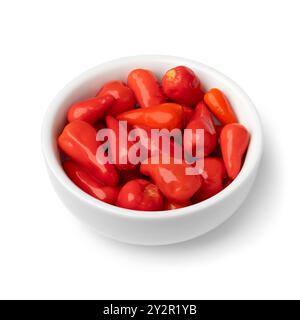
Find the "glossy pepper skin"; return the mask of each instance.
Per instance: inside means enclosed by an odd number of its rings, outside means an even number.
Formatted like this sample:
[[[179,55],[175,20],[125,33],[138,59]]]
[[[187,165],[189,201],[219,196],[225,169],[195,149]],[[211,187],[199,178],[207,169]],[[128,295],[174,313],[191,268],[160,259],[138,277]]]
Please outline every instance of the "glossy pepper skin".
[[[133,91],[137,99],[139,105],[143,108],[154,106],[164,103],[166,100],[160,85],[157,79],[154,74],[150,71],[145,69],[135,69],[129,73],[128,78],[128,85]]]
[[[186,129],[192,129],[192,140],[190,141],[192,149],[194,153],[199,137],[196,133],[196,129],[204,129],[204,156],[208,156],[215,148],[217,144],[217,134],[213,120],[213,119],[209,111],[204,102],[200,102],[197,106],[192,117],[190,121],[186,127]],[[185,144],[185,149],[187,146]]]
[[[223,186],[224,180],[226,176],[226,170],[223,162],[221,158],[207,157],[204,161],[204,168],[202,174],[203,182],[201,188],[194,194],[193,201],[197,203],[205,200],[213,196],[218,193],[224,188]]]
[[[166,72],[162,80],[162,85],[165,95],[173,101],[191,107],[195,106],[198,103],[203,99],[204,92],[201,83],[199,79],[192,70],[184,66],[178,66],[171,69]]]
[[[243,125],[236,123],[226,125],[222,130],[220,138],[221,149],[225,166],[227,171],[228,176],[232,181],[236,178],[239,173],[241,169],[243,159],[249,144],[250,139],[250,135],[246,128]]]
[[[100,89],[101,90],[97,93],[97,97],[104,97],[108,95],[111,95],[115,100],[108,111],[108,114],[114,117],[119,114],[132,109],[134,108],[136,104],[136,100],[133,91],[121,81],[112,81],[107,83]]]
[[[128,140],[128,134],[126,130],[126,137],[124,137],[127,141],[127,146],[120,142],[119,139],[119,132],[120,134],[119,125],[119,121],[110,116],[106,116],[106,122],[107,128],[112,130],[114,132],[116,139],[116,146],[112,146],[111,151],[116,162],[115,166],[120,170],[132,170],[136,165],[130,163],[129,159],[128,158],[128,152],[130,148],[133,144],[133,142],[129,141]]]
[[[174,160],[169,164],[153,164],[150,160],[148,164],[142,162],[140,169],[142,174],[149,176],[154,182],[158,187],[163,194],[169,201],[181,204],[183,204],[190,199],[201,186],[202,182],[202,179],[200,175],[186,175],[186,168],[189,166],[185,163],[181,164],[174,164]]]
[[[118,196],[117,202],[117,206],[124,208],[135,210],[148,211],[158,211],[163,209],[164,200],[157,186],[153,184],[146,180],[140,179],[135,179],[137,180],[132,180],[126,183],[122,188]]]
[[[94,98],[88,99],[74,103],[68,110],[67,118],[69,122],[76,121],[74,120],[79,120],[87,122],[93,124],[102,119],[114,102],[114,98],[110,95],[98,98]]]
[[[166,129],[171,130],[175,128],[181,128],[183,124],[183,120],[184,118],[183,113],[183,109],[180,105],[173,103],[166,103],[146,108],[142,108],[131,110],[121,114],[117,118],[118,120],[127,121],[131,125],[135,125],[146,126],[150,128],[161,129]]]
[[[90,174],[83,170],[79,165],[72,161],[68,160],[68,161],[63,162],[63,166],[64,170],[70,179],[81,189],[90,195],[104,202],[115,205],[118,195],[119,191],[119,187],[104,186]]]
[[[210,110],[214,115],[220,122],[223,126],[230,123],[234,123],[238,122],[237,118],[234,111],[231,106],[227,98],[221,90],[214,88],[205,93],[204,98],[205,103],[206,103]]]
[[[118,183],[118,176],[114,166],[108,163],[102,163],[97,160],[96,155],[98,144],[96,140],[96,130],[91,125],[84,121],[76,120],[66,125],[58,139],[58,145],[61,150],[74,161],[84,168],[99,181],[108,186],[116,186]]]

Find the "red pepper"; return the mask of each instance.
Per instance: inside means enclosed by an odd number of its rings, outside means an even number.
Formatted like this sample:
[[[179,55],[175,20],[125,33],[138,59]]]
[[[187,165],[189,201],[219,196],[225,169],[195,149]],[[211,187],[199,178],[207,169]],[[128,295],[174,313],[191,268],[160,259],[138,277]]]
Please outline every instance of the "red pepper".
[[[200,102],[197,106],[192,117],[192,118],[186,127],[186,129],[192,129],[192,140],[189,141],[188,144],[185,144],[185,150],[192,150],[193,154],[194,154],[197,145],[199,146],[201,142],[200,140],[200,136],[196,134],[196,129],[204,129],[204,156],[208,155],[215,149],[217,142],[217,135],[214,123],[211,115],[204,102]],[[190,148],[187,147],[190,146]]]
[[[226,170],[222,159],[218,158],[209,157],[204,159],[204,168],[202,174],[203,182],[201,187],[195,194],[193,198],[194,202],[200,202],[209,198],[220,192],[223,188],[223,183],[226,176]]]
[[[79,165],[72,161],[68,160],[68,161],[63,162],[63,166],[64,170],[70,179],[81,189],[90,195],[104,202],[111,204],[115,204],[119,193],[119,188],[110,186],[104,186],[90,174],[83,170]]]
[[[128,133],[126,128],[121,125],[117,120],[110,116],[106,116],[106,122],[107,128],[112,130],[114,132],[116,139],[116,144],[115,146],[111,146],[111,152],[113,156],[113,157],[116,161],[115,166],[120,170],[131,170],[136,166],[135,164],[131,164],[128,158],[128,152],[131,147],[132,147],[133,143],[134,142],[128,141]],[[124,132],[124,135],[121,131],[121,137],[120,136],[120,132],[119,127],[120,125]],[[119,138],[124,138],[124,143],[122,143],[119,139]]]
[[[154,106],[164,103],[166,101],[164,96],[160,85],[154,74],[150,71],[145,69],[136,69],[131,71],[128,77],[128,85],[133,91],[136,97],[139,104],[142,108]]]
[[[93,124],[100,120],[101,120],[113,103],[115,99],[110,95],[98,98],[93,98],[77,102],[71,106],[68,112],[67,117],[69,122],[76,120],[81,120]]]
[[[96,158],[96,154],[98,146],[96,139],[96,131],[89,123],[77,120],[66,125],[58,139],[58,144],[61,150],[68,156],[87,170],[98,180],[106,185],[115,186],[118,184],[118,176],[114,166],[112,164],[99,162],[101,160]]]
[[[153,164],[150,158],[149,164],[143,163],[141,165],[141,173],[150,177],[158,187],[163,194],[167,199],[176,203],[184,203],[190,199],[201,186],[202,183],[202,179],[200,175],[186,175],[186,168],[191,167],[185,163],[181,164],[176,164],[171,160],[171,164]]]
[[[228,175],[231,180],[235,179],[239,173],[241,169],[243,158],[248,147],[250,139],[250,135],[246,128],[242,125],[237,123],[232,123],[234,124],[229,124],[224,127],[221,133],[220,141],[223,158],[224,162]]]
[[[135,125],[146,126],[150,128],[161,129],[165,128],[166,129],[171,130],[175,128],[181,128],[183,124],[183,109],[180,105],[173,103],[166,103],[146,108],[142,108],[131,110],[121,114],[117,118],[118,120],[127,121],[131,125]]]
[[[172,101],[192,107],[194,106],[202,100],[204,95],[201,83],[199,79],[192,70],[184,66],[178,66],[167,71],[163,78],[162,82],[163,90],[166,96],[170,98]]]
[[[108,95],[109,95],[113,96],[115,100],[112,105],[108,113],[110,115],[114,117],[119,114],[126,111],[133,109],[135,107],[136,101],[133,91],[128,87],[121,81],[113,81],[106,83],[100,90],[97,94],[97,97],[104,97]]]
[[[213,88],[204,95],[204,100],[210,110],[214,115],[220,122],[223,126],[230,123],[234,123],[238,122],[237,118],[228,100],[222,91],[218,90],[220,89]]]
[[[151,211],[158,211],[163,209],[164,200],[161,194],[156,185],[153,184],[146,180],[140,179],[132,180],[128,182],[124,185],[120,191],[117,202],[117,206],[121,207],[134,210]]]

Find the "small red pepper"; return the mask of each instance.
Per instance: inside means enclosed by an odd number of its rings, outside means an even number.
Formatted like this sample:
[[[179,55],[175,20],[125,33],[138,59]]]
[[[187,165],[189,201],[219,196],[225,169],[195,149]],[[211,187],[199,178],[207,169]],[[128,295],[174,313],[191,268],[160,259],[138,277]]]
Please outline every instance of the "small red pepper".
[[[241,169],[242,161],[249,144],[250,139],[250,135],[246,128],[242,125],[237,123],[232,123],[234,124],[229,124],[224,127],[221,132],[220,141],[223,158],[224,162],[228,175],[231,180],[235,179],[239,173]]]
[[[121,114],[117,118],[118,120],[127,121],[131,125],[135,125],[146,126],[150,128],[161,129],[166,129],[171,130],[175,128],[181,128],[183,124],[183,109],[180,105],[173,103],[166,103],[146,108],[142,108],[131,110]]]
[[[126,183],[122,188],[119,193],[117,201],[117,206],[125,208],[134,210],[151,211],[158,211],[163,209],[164,201],[162,196],[157,186],[153,184],[146,180],[140,179],[132,180]]]
[[[187,142],[191,144],[191,148],[187,148],[187,144],[185,144],[185,150],[191,150],[195,153],[196,146],[200,144],[200,136],[196,134],[196,129],[204,129],[204,156],[208,155],[215,149],[217,142],[217,134],[213,120],[211,115],[204,102],[200,102],[197,106],[192,117],[190,121],[186,127],[186,129],[192,129],[192,140]]]
[[[71,122],[75,120],[81,120],[93,124],[102,119],[109,109],[113,103],[115,99],[110,95],[98,98],[94,98],[88,99],[81,101],[75,103],[69,108],[67,116],[68,121]]]
[[[210,90],[204,95],[204,100],[210,110],[214,115],[220,122],[223,126],[230,123],[234,123],[238,122],[237,118],[228,100],[222,91],[218,89],[214,88]]]
[[[97,97],[104,97],[108,95],[109,95],[113,96],[115,100],[112,105],[109,111],[108,110],[108,114],[114,117],[119,114],[132,109],[135,107],[136,101],[133,91],[121,81],[112,81],[107,83],[101,88],[97,94]]]
[[[131,71],[128,77],[128,85],[133,91],[137,99],[138,103],[142,108],[154,106],[164,103],[166,101],[160,85],[154,74],[150,71],[145,69],[136,69]]]
[[[87,122],[76,120],[66,125],[58,139],[58,145],[63,152],[73,160],[79,164],[98,180],[108,186],[116,186],[118,183],[118,176],[114,166],[108,163],[101,163],[99,158],[98,160],[96,156],[98,145],[96,138],[96,130],[89,124]]]
[[[184,203],[190,199],[201,186],[202,182],[202,179],[200,175],[186,175],[186,168],[191,167],[184,163],[180,164],[176,164],[171,160],[171,164],[153,164],[150,158],[149,163],[142,163],[140,169],[142,174],[146,175],[151,177],[151,178],[158,187],[163,194],[167,199],[176,203]]]
[[[193,198],[194,202],[198,203],[211,197],[220,192],[223,188],[223,183],[226,176],[226,170],[223,161],[219,158],[209,157],[204,159],[204,168],[202,174],[203,182],[201,187],[195,194]]]
[[[199,79],[192,70],[184,66],[178,66],[167,71],[162,80],[163,91],[167,97],[169,97],[172,101],[192,107],[194,106],[202,100],[204,95],[201,83]]]
[[[119,188],[110,186],[104,186],[90,174],[83,170],[79,165],[72,161],[68,160],[68,161],[63,162],[63,166],[64,170],[70,179],[81,189],[90,195],[104,202],[111,204],[115,204],[119,193]]]
[[[122,125],[117,120],[110,116],[106,116],[106,124],[108,129],[110,129],[114,132],[115,136],[116,145],[115,146],[111,146],[111,151],[112,155],[116,162],[115,164],[118,169],[121,170],[131,170],[137,165],[130,163],[130,162],[128,158],[128,152],[130,148],[133,144],[133,142],[129,141],[128,140],[128,133],[126,128],[124,126],[123,129],[125,134],[121,134],[125,141],[125,143],[123,143],[119,140],[120,136],[120,132],[119,128],[120,124],[122,129]]]

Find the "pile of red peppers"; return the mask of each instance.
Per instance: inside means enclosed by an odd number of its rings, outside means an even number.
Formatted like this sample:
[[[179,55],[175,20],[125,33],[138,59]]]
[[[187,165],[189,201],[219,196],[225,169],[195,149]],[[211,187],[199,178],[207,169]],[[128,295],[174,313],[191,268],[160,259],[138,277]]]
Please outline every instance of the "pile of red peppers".
[[[70,106],[67,115],[67,123],[58,138],[58,145],[62,155],[62,166],[69,178],[81,189],[93,197],[112,205],[134,210],[151,211],[171,210],[188,206],[205,200],[217,194],[232,182],[240,172],[250,140],[250,136],[246,128],[240,124],[229,101],[222,91],[216,88],[205,91],[200,80],[192,70],[184,66],[178,66],[167,71],[160,82],[151,70],[135,69],[129,73],[127,83],[117,80],[106,83],[94,97],[77,102]],[[115,146],[111,146],[113,157],[117,160],[114,164],[100,161],[96,153],[101,146],[101,142],[97,141],[97,131],[106,128],[111,129],[119,137],[120,121],[126,121],[129,129],[144,129],[147,133],[152,129],[180,129],[184,134],[184,129],[192,129],[191,139],[179,146],[183,151],[188,148],[195,152],[198,137],[195,133],[197,129],[202,129],[204,134],[203,146],[204,166],[203,171],[197,175],[187,175],[186,170],[191,164],[172,161],[166,164],[162,162],[154,163],[150,162],[132,163],[128,161],[128,149],[134,144],[128,139],[125,146],[117,138]]]

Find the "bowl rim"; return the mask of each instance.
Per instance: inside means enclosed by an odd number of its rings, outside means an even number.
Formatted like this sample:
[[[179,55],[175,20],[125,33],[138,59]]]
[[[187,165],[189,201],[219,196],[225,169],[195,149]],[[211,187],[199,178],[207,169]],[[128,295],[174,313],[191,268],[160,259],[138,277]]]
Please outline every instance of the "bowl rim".
[[[71,193],[82,201],[100,211],[124,218],[148,220],[159,219],[175,219],[196,213],[198,214],[208,208],[224,200],[236,191],[256,169],[261,159],[263,148],[263,138],[261,121],[257,111],[253,103],[246,93],[231,79],[217,70],[199,62],[181,57],[165,55],[135,55],[116,59],[102,63],[80,74],[72,80],[63,88],[59,91],[50,104],[45,113],[42,128],[42,151],[48,168],[58,181]],[[250,143],[255,145],[251,150],[255,147],[255,151],[247,155],[245,162],[237,178],[228,186],[220,192],[212,197],[199,203],[175,210],[161,211],[141,211],[122,208],[102,202],[87,194],[74,184],[67,176],[58,162],[53,149],[52,132],[53,119],[64,97],[74,88],[83,83],[92,76],[100,73],[103,69],[132,62],[137,62],[140,60],[149,60],[154,61],[168,60],[168,62],[174,63],[174,66],[187,64],[192,68],[196,68],[201,69],[223,82],[230,87],[246,101],[254,119],[253,132],[255,129],[255,140],[251,139]]]

